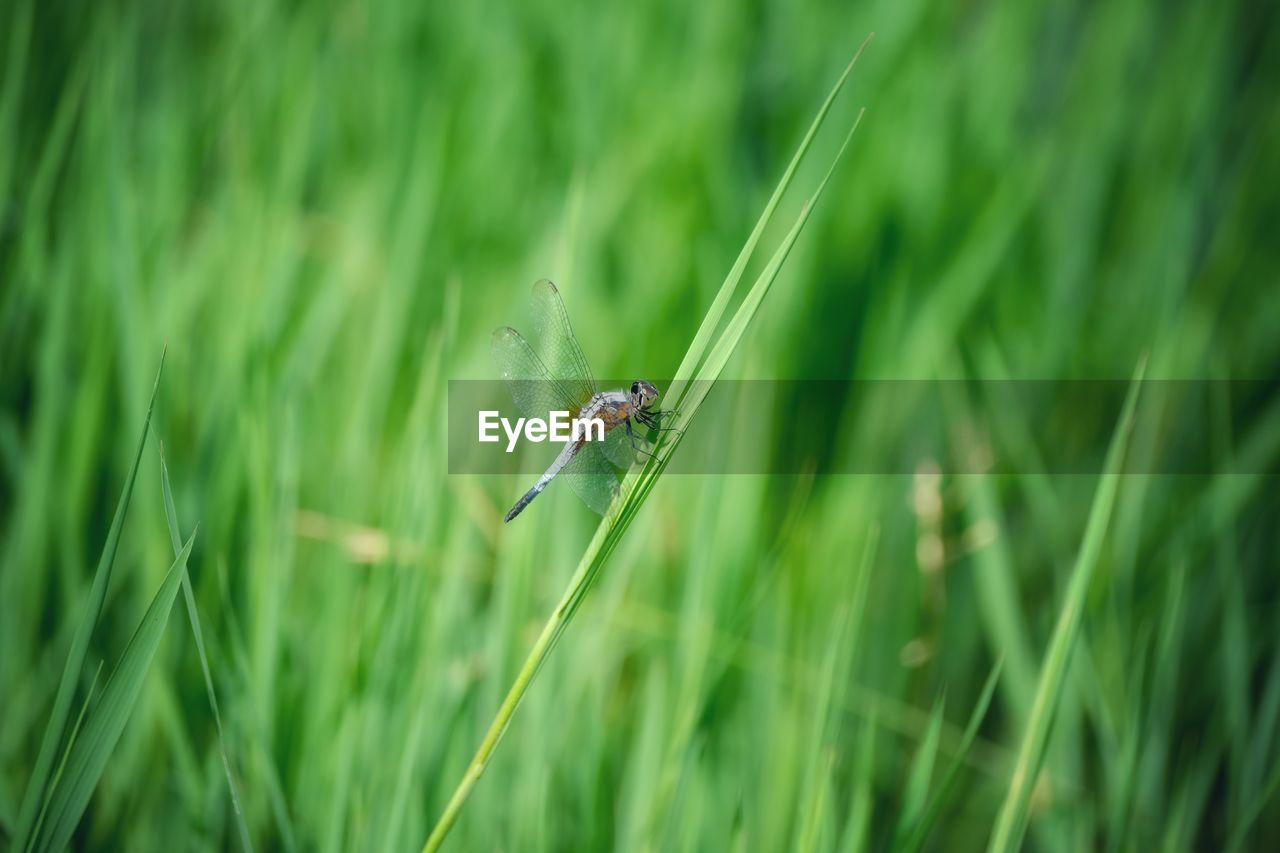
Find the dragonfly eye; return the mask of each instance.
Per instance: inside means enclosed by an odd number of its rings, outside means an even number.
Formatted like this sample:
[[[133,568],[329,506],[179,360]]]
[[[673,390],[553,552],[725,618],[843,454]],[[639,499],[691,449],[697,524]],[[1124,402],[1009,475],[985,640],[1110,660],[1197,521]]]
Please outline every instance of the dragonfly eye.
[[[632,400],[633,405],[640,409],[647,410],[651,407],[658,397],[657,389],[645,380],[637,380],[632,383],[630,396]]]

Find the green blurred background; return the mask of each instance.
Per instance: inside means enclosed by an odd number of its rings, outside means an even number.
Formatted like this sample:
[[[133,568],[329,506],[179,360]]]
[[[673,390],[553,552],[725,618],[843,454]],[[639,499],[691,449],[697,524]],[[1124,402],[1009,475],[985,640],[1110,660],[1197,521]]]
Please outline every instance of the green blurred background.
[[[164,442],[184,531],[200,522],[191,568],[233,768],[253,844],[266,849],[417,849],[444,805],[598,520],[565,489],[554,487],[508,528],[501,518],[528,478],[446,476],[446,380],[491,377],[488,337],[495,325],[527,326],[528,285],[543,275],[558,281],[597,375],[670,376],[824,94],[868,31],[877,32],[781,212],[793,218],[861,105],[867,118],[727,375],[760,378],[1128,378],[1145,353],[1150,377],[1272,379],[1280,366],[1280,23],[1270,3],[704,3],[112,2],[86,5],[5,0],[0,30],[0,839],[10,833],[166,341],[169,354],[151,429]],[[927,845],[938,850],[984,846],[1008,786],[1042,659],[1082,537],[1096,478],[1045,473],[1046,448],[1017,412],[974,398],[954,402],[957,442],[974,418],[1001,424],[996,452],[1017,453],[1017,476],[945,476],[946,460],[921,459],[917,476],[665,477],[531,691],[450,838],[455,849],[884,849],[902,817],[934,794],[992,666],[1004,661],[994,700]],[[1217,460],[1249,476],[1124,478],[1032,807],[1028,846],[1040,850],[1276,847],[1280,698],[1276,499],[1280,403],[1232,400],[1226,384],[1212,402]],[[219,746],[187,617],[178,604],[144,690],[74,839],[78,847],[181,850],[239,847]],[[154,441],[147,451],[85,679],[117,660],[171,560]],[[851,438],[912,429],[889,413],[831,401]],[[758,408],[781,441],[801,417],[782,400]],[[847,626],[854,591],[867,581],[866,618]],[[931,712],[946,697],[931,774]]]

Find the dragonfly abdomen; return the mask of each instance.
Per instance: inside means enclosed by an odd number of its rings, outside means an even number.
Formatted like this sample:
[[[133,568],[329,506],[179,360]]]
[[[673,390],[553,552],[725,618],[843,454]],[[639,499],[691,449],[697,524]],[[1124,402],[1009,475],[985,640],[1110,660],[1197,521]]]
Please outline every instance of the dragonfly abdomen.
[[[513,505],[504,518],[504,522],[509,522],[527,507],[546,487],[551,481],[568,463],[583,445],[584,438],[566,445],[549,468],[542,474],[534,485]]]

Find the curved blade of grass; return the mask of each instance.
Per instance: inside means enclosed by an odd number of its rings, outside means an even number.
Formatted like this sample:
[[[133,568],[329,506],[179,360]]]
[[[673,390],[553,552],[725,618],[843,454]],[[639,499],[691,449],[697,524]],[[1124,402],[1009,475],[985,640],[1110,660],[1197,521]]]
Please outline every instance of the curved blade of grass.
[[[424,845],[424,853],[440,849],[474,786],[479,780],[527,690],[597,578],[599,572],[639,510],[683,435],[682,429],[661,442],[639,473],[634,468],[623,480],[618,497],[600,523],[565,590],[516,677],[476,753]],[[718,320],[741,276],[744,258],[730,271],[683,360],[681,370],[700,365],[692,384],[680,388],[677,423],[681,429],[694,415],[730,357],[796,241],[864,114],[860,111],[827,172],[731,320],[703,360]],[[822,107],[792,166],[798,163],[847,76],[848,67]],[[771,217],[774,198],[749,241],[747,251]],[[789,168],[783,180],[789,182],[793,169]]]
[[[790,185],[795,173],[810,147],[812,142],[866,46],[875,36],[871,32],[864,40],[823,103],[765,207],[724,282],[718,291],[674,377],[678,381],[673,388],[671,398],[677,405],[683,400],[684,382],[700,365],[702,355],[706,352],[711,336],[718,327],[721,319],[766,226],[773,216],[778,204]]]
[[[1116,497],[1124,453],[1145,368],[1145,358],[1137,367],[1106,457],[1105,466],[1093,500],[1083,540],[1068,586],[1065,600],[1045,657],[1023,740],[1011,782],[988,847],[988,851],[1010,851],[1019,848],[1026,828],[1031,795],[1042,764],[1054,718],[1062,693],[1072,652],[1078,635],[1087,592],[1097,563]]]
[[[940,815],[958,778],[959,772],[976,738],[979,727],[988,709],[1003,666],[1003,660],[999,660],[993,669],[975,706],[951,763],[938,789],[921,818],[915,823],[905,843],[898,849],[912,853],[922,847],[930,830]]]
[[[146,438],[163,367],[165,354],[162,350],[160,362],[136,452],[107,535],[85,607],[76,629],[45,730],[34,769],[24,794],[11,850],[27,850],[31,842],[35,818],[46,807],[50,775],[55,757],[66,732],[72,701],[87,652],[92,633],[102,610],[123,525],[129,505]]]
[[[78,736],[86,714],[93,701],[104,662],[99,661],[92,679],[68,739],[68,743],[58,767],[53,776],[50,789],[56,789],[63,774],[70,751]],[[48,804],[46,799],[31,835],[38,836],[46,816]]]
[[[820,762],[817,785],[809,798],[810,805],[801,836],[796,849],[800,851],[811,851],[819,849],[819,841],[822,835],[823,819],[826,815],[829,791],[833,786],[833,779],[836,754],[834,748],[828,748],[824,759]]]
[[[684,436],[683,428],[698,410],[721,373],[784,263],[861,121],[865,110],[860,110],[830,166],[811,198],[804,205],[795,223],[758,278],[702,365],[683,398],[675,424],[680,428],[666,436],[638,472],[634,469],[624,478],[618,499],[597,533],[597,538],[607,531],[612,516],[617,518],[617,527],[624,529],[641,506]],[[607,543],[606,558],[616,541],[616,537]],[[727,279],[724,286],[733,286]]]
[[[851,795],[848,810],[848,817],[838,849],[844,853],[851,853],[868,849],[868,835],[874,801],[875,773],[875,747],[877,740],[878,710],[876,705],[872,705],[865,719],[859,742],[858,752],[851,782]]]
[[[98,703],[90,713],[81,736],[76,739],[69,752],[63,777],[50,792],[47,823],[37,841],[36,850],[63,850],[68,844],[135,704],[155,651],[159,644],[195,538],[194,531],[168,571],[108,682]]]
[[[236,825],[243,849],[249,852],[253,849],[231,768],[221,716],[215,693],[199,618],[188,572],[184,565],[181,581],[188,616],[200,660],[208,700],[213,716],[224,772],[227,782]],[[175,556],[181,553],[182,544],[169,475],[165,459],[163,441],[159,445],[163,497],[166,520]]]
[[[926,806],[928,791],[937,754],[945,707],[945,695],[942,695],[935,703],[925,735],[914,756],[903,798],[903,806],[894,834],[893,850],[900,849],[911,827],[917,823]]]
[[[853,583],[852,596],[839,617],[829,645],[812,707],[820,709],[841,709],[845,707],[849,673],[854,653],[859,650],[873,558],[879,541],[879,527],[872,524]],[[799,838],[798,850],[817,850],[821,842],[827,796],[832,783],[832,766],[837,753],[838,733],[841,724],[839,711],[824,710],[820,725],[814,726],[810,743],[807,748],[809,765],[817,773],[816,780],[809,781],[809,791],[801,798],[813,804]],[[824,748],[827,754],[825,760],[820,756]]]

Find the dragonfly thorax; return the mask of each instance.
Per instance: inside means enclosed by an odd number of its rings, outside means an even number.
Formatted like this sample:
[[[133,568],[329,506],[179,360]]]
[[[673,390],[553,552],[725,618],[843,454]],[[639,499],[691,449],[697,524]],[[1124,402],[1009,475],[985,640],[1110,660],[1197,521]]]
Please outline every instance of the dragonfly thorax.
[[[644,380],[636,380],[629,388],[595,393],[580,411],[578,416],[585,419],[599,418],[605,422],[606,429],[610,430],[641,412],[648,412],[660,395],[655,386]]]
[[[585,419],[598,418],[604,421],[606,430],[611,430],[633,416],[635,409],[632,403],[632,397],[628,392],[621,390],[596,393],[581,410],[580,417]]]
[[[584,418],[598,417],[604,420],[608,429],[641,412],[648,412],[659,398],[659,392],[654,385],[644,380],[635,380],[627,390],[618,390],[596,393],[581,410],[580,416]]]

